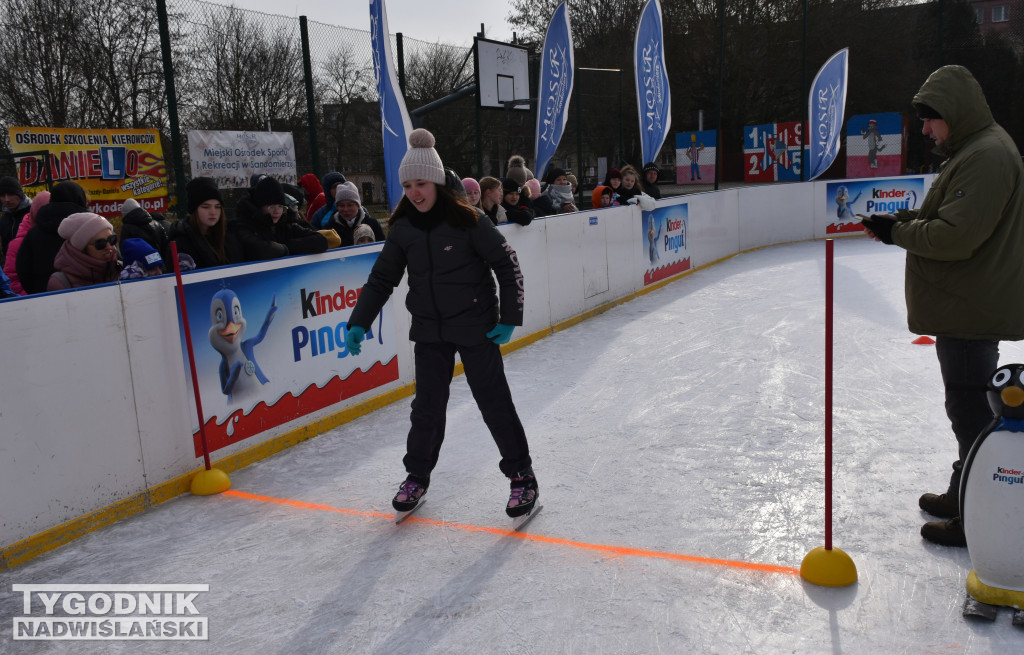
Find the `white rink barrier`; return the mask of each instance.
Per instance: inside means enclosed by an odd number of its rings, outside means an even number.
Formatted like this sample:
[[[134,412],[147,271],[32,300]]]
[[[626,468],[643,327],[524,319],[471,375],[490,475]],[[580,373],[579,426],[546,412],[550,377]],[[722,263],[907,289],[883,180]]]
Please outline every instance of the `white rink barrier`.
[[[193,445],[193,399],[180,339],[174,275],[0,301],[0,390],[0,542],[3,546],[0,568],[8,568],[100,526],[187,491],[189,478],[203,465]],[[918,207],[932,175],[877,180],[812,182],[739,188],[664,199],[651,214],[630,206],[540,218],[527,227],[508,225],[500,228],[518,254],[525,281],[526,323],[514,335],[520,346],[694,269],[753,248],[823,237],[837,224],[836,186],[871,194],[880,210],[910,195]],[[229,472],[408,394],[413,383],[404,280],[391,303],[397,339],[398,379],[220,449],[211,455],[216,464]],[[185,274],[185,283],[311,265],[333,258],[379,251],[379,244]],[[208,347],[204,335],[193,335],[194,347]],[[654,216],[660,221],[656,237],[649,228]],[[649,279],[655,267],[662,271],[660,281]]]

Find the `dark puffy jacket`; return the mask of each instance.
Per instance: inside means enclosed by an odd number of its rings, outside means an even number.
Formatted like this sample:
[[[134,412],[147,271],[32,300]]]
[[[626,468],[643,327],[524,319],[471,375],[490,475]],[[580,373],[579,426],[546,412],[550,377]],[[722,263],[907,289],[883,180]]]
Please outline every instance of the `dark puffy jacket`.
[[[289,255],[312,254],[326,252],[328,245],[327,239],[287,211],[275,225],[270,216],[262,212],[248,197],[241,199],[238,204],[235,218],[228,223],[228,231],[237,242],[244,261],[257,261],[277,258]]]
[[[45,293],[51,274],[55,271],[54,260],[65,240],[58,234],[58,228],[63,219],[72,214],[87,211],[85,207],[71,202],[51,202],[40,209],[32,226],[27,233],[18,251],[16,259],[16,268],[19,280],[27,294]]]
[[[165,225],[158,221],[144,209],[140,207],[131,211],[123,217],[120,237],[121,242],[133,238],[141,238],[158,251],[165,263],[171,262],[168,235],[169,223]]]
[[[187,254],[193,258],[197,268],[209,268],[229,264],[238,263],[244,260],[236,239],[230,231],[225,234],[225,254],[229,261],[223,263],[217,256],[205,238],[195,230],[186,218],[172,223],[169,232],[169,240],[176,243],[179,254]],[[173,269],[168,268],[168,273]]]
[[[935,151],[948,157],[918,210],[898,210],[899,221],[892,229],[893,243],[907,250],[905,285],[909,329],[914,333],[970,339],[1017,340],[1024,338],[1024,303],[1019,301],[1024,284],[1024,166],[1012,138],[994,121],[981,88],[967,69],[959,66],[942,66],[927,79],[912,102],[934,108],[949,126],[949,135]]]
[[[486,340],[486,334],[498,323],[522,326],[524,296],[522,275],[515,252],[490,220],[482,216],[475,227],[469,230],[458,229],[448,223],[442,210],[421,213],[412,208],[411,213],[393,220],[387,238],[350,317],[350,324],[368,329],[407,270],[409,287],[406,306],[411,316],[410,339],[417,342],[447,342],[462,345],[476,345]],[[500,305],[494,280],[492,269],[500,285]]]

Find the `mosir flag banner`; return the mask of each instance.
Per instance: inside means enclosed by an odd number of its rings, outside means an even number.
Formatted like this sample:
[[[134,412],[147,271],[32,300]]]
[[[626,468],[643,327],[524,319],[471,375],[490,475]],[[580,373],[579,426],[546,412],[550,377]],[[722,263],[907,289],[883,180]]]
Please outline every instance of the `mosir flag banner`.
[[[412,131],[412,124],[399,85],[395,65],[392,58],[391,43],[384,0],[370,0],[371,40],[374,70],[380,107],[387,194],[390,208],[394,209],[404,193],[398,175],[399,167],[408,147],[408,136]]]
[[[345,345],[347,321],[377,256],[374,252],[249,273],[236,273],[224,269],[222,276],[191,282],[198,274],[185,278],[184,293],[204,416],[207,443],[211,452],[393,381],[399,377],[393,303],[391,299],[366,334],[362,355],[352,358]],[[202,455],[198,416],[193,414],[193,438],[197,458]],[[189,376],[188,353],[179,311],[179,329],[183,360]]]
[[[19,183],[31,197],[45,189],[48,178],[53,184],[69,180],[78,183],[88,194],[90,211],[108,217],[120,216],[121,205],[130,197],[149,212],[166,212],[168,208],[167,173],[159,133],[157,129],[81,129],[38,127],[11,127],[8,131]]]
[[[657,155],[663,144],[671,125],[671,97],[665,62],[661,6],[658,0],[647,0],[642,10],[635,37],[634,61],[642,150],[642,159],[644,163],[656,161]]]
[[[809,98],[809,132],[807,136],[808,147],[807,180],[814,180],[828,169],[837,157],[840,145],[840,132],[843,125],[847,86],[848,58],[848,49],[844,48],[835,54],[824,64],[815,77],[811,87]]]
[[[569,102],[573,87],[574,65],[574,53],[567,4],[563,1],[556,9],[549,24],[544,43],[540,67],[540,77],[538,93],[538,109],[535,150],[536,154],[535,172],[538,177],[543,178],[548,164],[554,155],[563,133],[568,116]]]
[[[281,182],[295,184],[298,178],[294,144],[292,134],[287,132],[211,131],[192,130],[188,134],[190,165],[192,177],[209,177],[216,180],[220,188],[249,188],[252,175],[258,174],[273,177]]]

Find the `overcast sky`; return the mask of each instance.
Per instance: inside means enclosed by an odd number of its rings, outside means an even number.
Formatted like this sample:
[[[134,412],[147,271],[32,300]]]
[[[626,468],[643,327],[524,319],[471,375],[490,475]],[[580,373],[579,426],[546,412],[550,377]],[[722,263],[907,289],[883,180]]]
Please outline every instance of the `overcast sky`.
[[[404,36],[430,42],[441,41],[463,46],[472,45],[473,37],[479,32],[481,23],[485,24],[485,36],[489,39],[508,42],[512,37],[512,30],[506,22],[510,4],[503,0],[385,0],[390,33],[402,32]],[[305,15],[309,20],[363,30],[369,30],[369,0],[335,0],[331,3],[320,0],[247,0],[243,3],[229,0],[209,0],[218,4],[231,5],[272,14],[291,16]]]

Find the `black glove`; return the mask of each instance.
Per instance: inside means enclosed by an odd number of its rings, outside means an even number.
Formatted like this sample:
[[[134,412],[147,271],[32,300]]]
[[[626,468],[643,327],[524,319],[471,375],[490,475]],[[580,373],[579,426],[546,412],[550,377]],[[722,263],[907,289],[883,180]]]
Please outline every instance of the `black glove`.
[[[861,221],[861,224],[869,230],[885,244],[889,245],[893,244],[892,235],[892,230],[896,220],[883,215],[874,214],[869,217]]]

